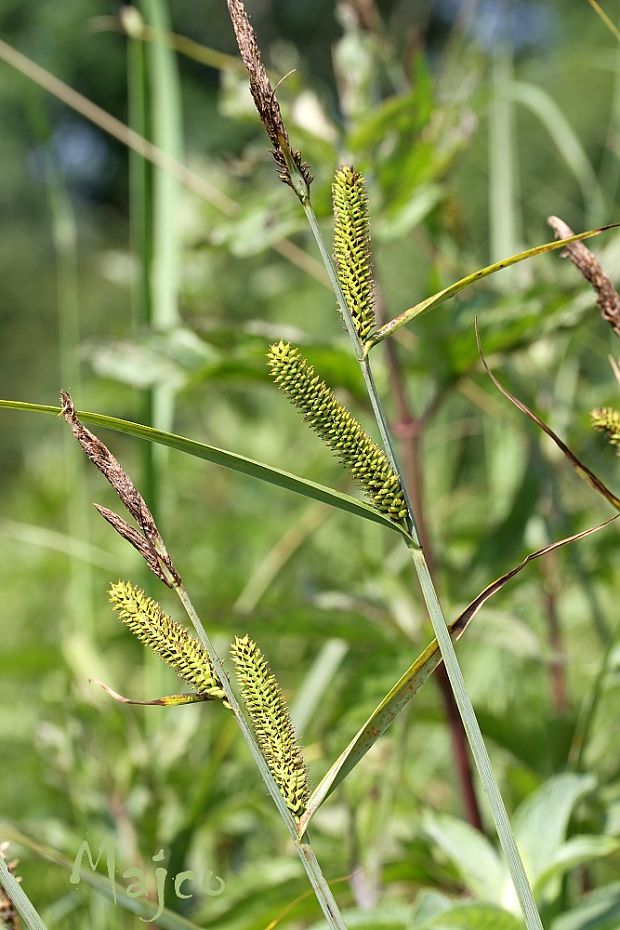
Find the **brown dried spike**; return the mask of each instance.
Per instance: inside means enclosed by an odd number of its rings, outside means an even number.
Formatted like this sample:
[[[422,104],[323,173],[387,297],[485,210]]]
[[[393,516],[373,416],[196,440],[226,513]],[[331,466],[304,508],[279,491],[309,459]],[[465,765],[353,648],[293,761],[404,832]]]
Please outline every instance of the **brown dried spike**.
[[[125,471],[103,442],[86,428],[79,420],[70,394],[63,390],[60,394],[62,415],[71,427],[73,433],[87,456],[110,483],[129,512],[133,516],[141,530],[148,548],[158,560],[170,573],[172,580],[179,582],[180,578],[168,554],[153,517],[143,498]],[[116,523],[109,521],[120,532],[119,525],[129,526],[116,516]],[[102,514],[106,519],[110,519],[106,514]],[[125,536],[134,545],[134,541]],[[150,567],[151,562],[147,559]]]
[[[74,435],[88,457],[110,483],[129,512],[134,518],[147,537],[155,537],[159,535],[152,515],[144,500],[123,468],[105,445],[81,423],[77,416],[71,396],[67,391],[61,391],[62,415],[71,427]]]
[[[173,587],[170,577],[163,572],[156,552],[152,547],[149,541],[129,524],[118,515],[104,506],[95,503],[94,506],[103,518],[116,530],[118,534],[132,545],[144,559],[152,572],[169,587]]]
[[[620,298],[608,276],[593,253],[581,242],[573,242],[565,247],[563,254],[567,256],[580,272],[585,279],[591,284],[597,295],[596,301],[604,320],[609,323],[616,335],[620,338]],[[555,216],[550,216],[547,221],[554,231],[557,238],[565,238],[574,235],[573,231],[563,220]]]
[[[240,53],[250,77],[250,90],[260,118],[273,146],[272,154],[276,162],[280,179],[292,187],[299,197],[301,193],[292,181],[289,163],[293,162],[306,185],[305,197],[312,180],[309,167],[303,160],[300,152],[292,150],[287,131],[283,122],[279,105],[265,69],[255,33],[242,0],[227,0],[229,12]]]

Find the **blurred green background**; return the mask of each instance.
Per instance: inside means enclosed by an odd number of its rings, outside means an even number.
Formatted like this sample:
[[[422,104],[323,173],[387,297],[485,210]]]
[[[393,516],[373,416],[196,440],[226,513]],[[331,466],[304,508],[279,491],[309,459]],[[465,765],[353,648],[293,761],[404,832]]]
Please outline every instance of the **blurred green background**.
[[[75,0],[67,4],[0,1],[0,38],[26,56],[27,75],[0,61],[0,233],[1,397],[55,405],[60,387],[71,389],[78,408],[151,423],[354,493],[345,475],[268,381],[263,358],[270,341],[292,337],[363,422],[371,423],[365,393],[298,203],[276,175],[239,63],[224,0],[145,0],[134,8]],[[264,928],[308,887],[235,727],[220,707],[144,708],[115,705],[89,680],[94,677],[135,699],[176,691],[175,677],[131,639],[107,605],[107,583],[124,576],[144,586],[180,619],[178,608],[89,505],[94,500],[117,509],[113,494],[54,417],[0,410],[1,682],[0,839],[22,832],[35,841],[18,848],[25,888],[51,927],[134,928],[140,919],[91,889],[69,885],[67,868],[83,839],[114,841],[120,869],[146,866],[162,847],[172,876],[183,868],[216,872],[227,885],[220,896],[166,897],[167,908],[200,926]],[[545,217],[556,213],[577,230],[617,221],[620,171],[620,45],[588,0],[419,0],[258,0],[247,5],[280,101],[292,140],[313,168],[313,202],[329,238],[332,171],[347,160],[367,177],[380,308],[385,319],[490,261],[553,238]],[[618,459],[589,426],[588,411],[618,397],[608,358],[619,347],[582,279],[556,252],[494,276],[401,331],[395,345],[414,414],[434,404],[421,441],[421,482],[438,589],[449,618],[530,550],[604,519],[608,509],[481,375],[472,325],[478,313],[484,349],[504,382],[535,408],[612,487]],[[176,564],[222,654],[234,633],[250,632],[266,652],[290,701],[314,783],[429,639],[427,618],[397,537],[381,528],[201,461],[102,432],[153,507]],[[458,649],[510,812],[545,786],[558,803],[558,851],[567,837],[583,844],[537,891],[549,928],[603,930],[620,926],[617,716],[618,533],[613,527],[528,569],[477,618]],[[432,680],[316,818],[313,840],[335,893],[357,926],[421,926],[468,893],[484,898],[468,868],[481,854],[473,837],[442,816],[464,817],[448,725],[438,689]],[[189,187],[157,170],[32,80],[36,63],[190,168]],[[377,380],[398,434],[399,412],[382,346],[373,355]],[[613,278],[620,257],[620,237],[612,230],[592,245]],[[314,898],[302,897],[282,920],[295,925],[321,921]],[[610,0],[604,10],[617,24],[620,7]],[[498,906],[515,907],[492,890],[486,896]]]

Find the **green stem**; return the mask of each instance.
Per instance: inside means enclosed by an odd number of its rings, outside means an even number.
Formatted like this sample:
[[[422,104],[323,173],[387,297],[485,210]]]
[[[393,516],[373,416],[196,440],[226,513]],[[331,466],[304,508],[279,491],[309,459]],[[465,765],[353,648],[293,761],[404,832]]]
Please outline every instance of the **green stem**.
[[[210,658],[214,669],[221,682],[232,711],[268,790],[287,829],[294,841],[297,852],[331,930],[347,930],[336,901],[331,891],[312,848],[307,833],[303,842],[297,838],[297,826],[269,769],[251,728],[238,702],[222,663],[183,585],[178,584],[176,591],[183,606]]]
[[[0,884],[24,921],[28,930],[47,930],[46,926],[22,888],[10,871],[5,860],[0,855]]]
[[[419,539],[412,507],[402,472],[398,464],[384,411],[376,390],[368,357],[360,343],[350,312],[340,286],[337,274],[324,242],[310,200],[305,199],[302,204],[334,290],[346,327],[351,339],[359,362],[387,455],[401,482],[409,514],[408,524],[412,540],[403,537],[408,547],[456,701],[485,793],[489,801],[497,832],[521,907],[528,930],[544,930],[509,821],[506,809],[494,776],[489,758],[441,607],[438,600]]]
[[[507,812],[493,772],[490,760],[441,607],[438,600],[422,550],[409,546],[412,561],[418,577],[434,631],[443,659],[483,787],[492,811],[497,832],[519,900],[528,930],[544,930],[510,824]]]

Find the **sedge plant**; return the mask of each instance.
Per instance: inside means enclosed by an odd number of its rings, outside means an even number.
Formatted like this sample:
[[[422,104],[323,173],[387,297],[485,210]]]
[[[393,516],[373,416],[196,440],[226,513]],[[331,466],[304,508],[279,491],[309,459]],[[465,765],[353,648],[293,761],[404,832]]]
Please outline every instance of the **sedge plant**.
[[[569,540],[542,548],[490,586],[454,621],[448,625],[435,592],[412,501],[414,497],[399,462],[383,405],[375,384],[370,357],[372,349],[421,314],[484,275],[531,256],[536,250],[528,250],[471,275],[385,323],[376,318],[376,288],[373,280],[368,197],[363,176],[354,166],[344,165],[336,173],[333,184],[334,238],[331,250],[325,242],[311,202],[311,170],[300,153],[292,148],[273,88],[269,83],[255,36],[241,0],[227,1],[256,106],[271,143],[279,177],[295,192],[311,228],[365,382],[379,438],[375,441],[339,399],[299,348],[286,341],[276,341],[267,352],[267,366],[273,382],[345,468],[366,497],[367,505],[337,492],[203,444],[189,442],[171,434],[90,414],[78,415],[68,394],[62,394],[62,413],[84,451],[117,492],[134,523],[99,505],[98,511],[118,533],[138,551],[159,581],[176,593],[197,635],[165,613],[156,600],[128,580],[112,583],[108,596],[119,618],[140,641],[169,665],[192,690],[190,694],[166,696],[150,702],[165,706],[208,701],[213,712],[233,715],[296,849],[330,928],[345,928],[345,922],[315,854],[309,835],[309,824],[321,803],[362,757],[435,668],[444,662],[528,930],[541,930],[542,925],[453,645],[481,605],[532,559]],[[202,623],[148,505],[118,461],[101,441],[82,424],[89,420],[184,450],[356,513],[392,529],[403,541],[415,571],[436,638],[397,683],[314,791],[284,696],[258,644],[246,634],[237,635],[230,649],[235,688]],[[593,425],[606,433],[612,445],[620,445],[620,415],[610,407],[592,412]],[[586,236],[564,231],[562,240],[538,251],[556,248]],[[606,498],[615,507],[618,500],[608,491]]]

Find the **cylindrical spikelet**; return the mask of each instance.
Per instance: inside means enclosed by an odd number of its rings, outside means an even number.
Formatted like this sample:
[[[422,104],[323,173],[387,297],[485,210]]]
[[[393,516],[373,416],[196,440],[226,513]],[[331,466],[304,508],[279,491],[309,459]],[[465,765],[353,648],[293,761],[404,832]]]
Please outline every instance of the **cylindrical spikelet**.
[[[399,478],[392,468],[385,454],[363,429],[354,417],[337,401],[330,388],[319,378],[314,369],[303,357],[298,349],[287,343],[280,342],[271,346],[268,356],[268,363],[270,372],[276,383],[294,405],[304,414],[304,418],[350,471],[355,480],[361,485],[376,508],[395,522],[406,528],[407,524],[407,508]]]
[[[236,637],[231,649],[231,655],[235,666],[238,683],[261,750],[277,785],[289,809],[298,819],[304,813],[309,797],[308,778],[302,751],[297,741],[287,705],[276,680],[259,648],[248,636]]]
[[[620,412],[610,407],[606,407],[596,409],[591,412],[591,418],[593,426],[598,429],[605,432],[610,443],[618,448],[618,454],[620,454]]]
[[[332,188],[335,220],[334,239],[334,254],[340,285],[360,340],[363,344],[375,325],[374,296],[372,274],[368,207],[368,200],[363,176],[351,167],[344,166],[336,172]]]
[[[195,687],[198,693],[220,701],[228,706],[223,688],[213,669],[209,655],[200,643],[182,626],[170,618],[154,600],[145,595],[143,591],[128,582],[121,581],[111,585],[109,592],[110,600],[121,619],[140,641],[151,648],[158,655],[185,681]]]

